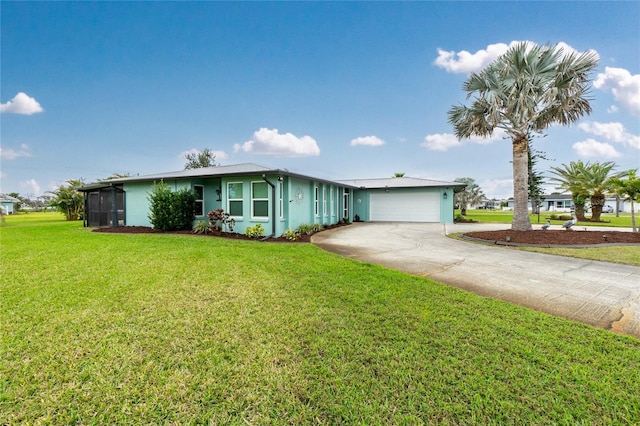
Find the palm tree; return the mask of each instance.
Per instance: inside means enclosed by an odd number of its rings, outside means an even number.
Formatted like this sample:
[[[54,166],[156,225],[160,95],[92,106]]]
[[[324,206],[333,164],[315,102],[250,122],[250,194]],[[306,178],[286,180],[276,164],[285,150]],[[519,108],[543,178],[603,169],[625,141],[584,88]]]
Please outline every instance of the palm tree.
[[[77,180],[69,180],[65,182],[69,185],[67,186],[61,186],[53,191],[48,191],[55,196],[51,200],[49,205],[57,208],[57,210],[65,215],[67,221],[72,221],[81,219],[84,205],[84,198],[83,193],[78,190],[84,183],[83,179]]]
[[[613,185],[615,193],[626,200],[630,201],[631,207],[631,215],[633,232],[637,232],[634,204],[636,202],[640,202],[640,177],[637,176],[637,169],[627,171],[627,179],[623,180],[620,178],[611,178],[611,184]]]
[[[455,202],[459,207],[461,211],[461,215],[466,216],[466,210],[469,205],[477,205],[485,196],[480,186],[476,184],[474,179],[467,177],[465,178],[457,178],[453,181],[466,184],[463,190],[455,193],[454,198]]]
[[[568,125],[576,121],[582,116],[592,111],[587,97],[590,79],[589,74],[596,68],[598,61],[597,53],[591,51],[579,54],[565,51],[558,45],[537,45],[523,42],[514,46],[479,73],[472,73],[463,86],[468,98],[475,97],[470,106],[454,106],[448,111],[449,123],[453,125],[455,135],[459,138],[468,138],[475,135],[485,137],[492,135],[495,129],[503,129],[512,140],[513,161],[514,209],[512,230],[531,230],[531,225],[528,212],[528,166],[529,134],[541,132],[552,124]]]
[[[581,160],[572,162],[568,165],[564,164],[560,167],[552,167],[550,172],[556,176],[548,178],[550,181],[555,182],[560,185],[556,189],[571,193],[577,219],[580,221],[585,221],[585,204],[589,194],[584,184],[583,173],[585,166]]]
[[[612,161],[603,163],[587,163],[582,171],[583,177],[583,183],[590,195],[591,206],[592,214],[591,221],[599,221],[604,203],[606,194],[614,193],[616,189],[611,179],[625,177],[628,172],[611,173],[616,166]]]

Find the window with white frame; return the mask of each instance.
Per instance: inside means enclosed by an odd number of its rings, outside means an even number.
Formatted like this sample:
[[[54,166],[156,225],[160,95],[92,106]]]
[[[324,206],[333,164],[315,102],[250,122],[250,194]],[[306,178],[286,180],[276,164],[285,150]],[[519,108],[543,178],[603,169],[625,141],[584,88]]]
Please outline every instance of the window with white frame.
[[[325,185],[323,185],[322,200],[323,198],[323,215],[326,216],[327,216],[328,213],[327,208],[327,190]]]
[[[350,192],[349,188],[344,188],[343,197],[343,218],[348,218],[349,216],[349,204]]]
[[[228,182],[227,185],[227,196],[228,202],[227,211],[231,216],[236,217],[243,217],[243,184],[240,182]]]
[[[335,210],[334,193],[334,189],[332,185],[330,188],[330,207],[329,205],[330,210],[330,214],[331,216],[335,216]]]
[[[260,181],[256,182],[251,182],[251,200],[252,212],[251,216],[254,218],[268,218],[269,214],[268,186],[268,185],[265,181]]]
[[[279,217],[282,218],[284,217],[284,182],[281,180],[278,181],[279,201]]]
[[[194,192],[196,200],[195,203],[195,212],[196,216],[203,216],[204,214],[205,209],[204,204],[204,186],[202,185],[194,185]]]
[[[319,216],[319,190],[317,184],[314,184],[314,208],[315,216]]]

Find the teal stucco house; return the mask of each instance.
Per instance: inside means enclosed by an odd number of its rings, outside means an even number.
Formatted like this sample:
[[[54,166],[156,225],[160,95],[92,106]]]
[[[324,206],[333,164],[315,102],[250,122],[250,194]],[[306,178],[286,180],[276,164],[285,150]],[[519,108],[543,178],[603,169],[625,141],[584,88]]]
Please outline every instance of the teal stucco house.
[[[154,184],[163,182],[175,190],[190,188],[196,195],[196,220],[207,220],[207,212],[221,208],[235,220],[234,232],[244,233],[247,227],[261,223],[268,234],[278,236],[288,229],[295,229],[302,224],[335,224],[346,218],[351,222],[357,217],[363,221],[399,221],[452,223],[453,219],[453,191],[463,188],[465,184],[404,177],[335,181],[294,173],[284,169],[278,169],[247,163],[106,180],[86,185],[81,189],[85,194],[85,226],[151,226],[149,218],[150,205],[149,198]]]

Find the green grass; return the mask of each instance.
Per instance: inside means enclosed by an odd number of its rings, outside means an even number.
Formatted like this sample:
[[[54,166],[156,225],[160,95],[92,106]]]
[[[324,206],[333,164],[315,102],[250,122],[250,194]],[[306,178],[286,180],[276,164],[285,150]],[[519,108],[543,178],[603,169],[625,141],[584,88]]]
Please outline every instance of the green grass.
[[[500,223],[511,224],[513,216],[513,211],[492,210],[468,210],[466,218],[480,222],[487,223]],[[601,222],[580,222],[576,224],[577,227],[584,226],[621,227],[632,228],[631,213],[620,213],[618,218],[615,214],[609,214],[603,213],[601,216]],[[546,218],[551,216],[554,212],[541,212],[540,215],[530,215],[530,220],[532,224],[542,224],[546,223]],[[566,220],[551,220],[552,225],[561,225]],[[568,217],[571,213],[566,213],[558,212],[557,215],[563,215]],[[640,217],[636,216],[637,225],[640,225]],[[456,210],[455,214],[459,214],[459,210]],[[587,213],[587,218],[591,217]]]
[[[633,246],[617,246],[577,248],[564,248],[560,247],[556,248],[520,247],[518,249],[523,250],[563,256],[574,257],[584,259],[623,264],[635,266],[640,266],[640,246],[637,245]]]
[[[29,215],[8,218],[0,230],[0,313],[0,424],[254,424],[632,424],[640,422],[640,341],[495,300],[480,297],[429,280],[330,254],[308,244],[274,244],[184,235],[133,235],[92,233],[75,223],[37,219]]]
[[[624,264],[636,266],[640,266],[640,246],[609,246],[607,247],[568,248],[516,247],[520,250],[537,252],[556,255],[608,262]],[[469,210],[466,217],[473,220],[483,223],[501,223],[510,224],[512,220],[512,211],[476,210]],[[619,218],[612,214],[603,214],[602,219],[606,222],[602,223],[579,222],[576,226],[581,227],[599,226],[622,227],[632,228],[630,213],[621,213]],[[531,215],[530,219],[532,223],[538,223],[538,215]],[[540,222],[544,223],[547,215],[541,212],[540,218]],[[552,225],[560,225],[565,221],[559,220],[551,221]],[[640,218],[636,217],[637,225],[640,225]]]

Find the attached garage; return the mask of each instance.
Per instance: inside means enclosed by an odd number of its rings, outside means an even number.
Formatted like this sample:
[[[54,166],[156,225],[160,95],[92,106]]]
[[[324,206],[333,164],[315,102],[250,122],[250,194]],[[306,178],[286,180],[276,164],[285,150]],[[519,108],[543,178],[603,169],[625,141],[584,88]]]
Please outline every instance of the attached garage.
[[[439,192],[419,192],[372,192],[370,196],[370,221],[415,222],[440,222],[440,199]]]
[[[348,180],[340,182],[354,187],[353,194],[353,208],[354,218],[365,221],[453,223],[453,207],[454,193],[465,187],[464,183],[439,181],[419,178],[403,177],[395,177],[393,178]]]

